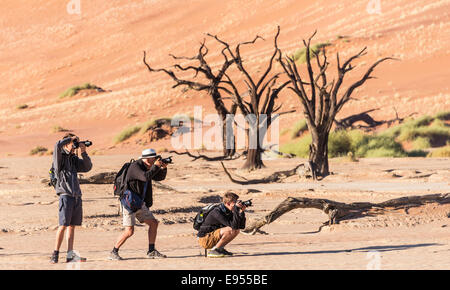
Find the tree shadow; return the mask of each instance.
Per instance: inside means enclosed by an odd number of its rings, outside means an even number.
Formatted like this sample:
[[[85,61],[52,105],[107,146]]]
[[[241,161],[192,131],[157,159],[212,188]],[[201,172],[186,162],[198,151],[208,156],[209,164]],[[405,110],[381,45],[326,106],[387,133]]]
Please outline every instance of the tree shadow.
[[[405,250],[413,248],[433,246],[441,246],[444,244],[432,243],[422,243],[424,244],[401,245],[374,246],[351,249],[337,250],[328,250],[314,251],[310,251],[302,252],[304,251],[286,252],[275,252],[261,253],[251,254],[239,253],[234,256],[268,256],[275,255],[273,256],[286,255],[290,255],[313,254],[335,254],[339,253],[360,252],[365,252],[376,251],[381,252],[398,251]]]

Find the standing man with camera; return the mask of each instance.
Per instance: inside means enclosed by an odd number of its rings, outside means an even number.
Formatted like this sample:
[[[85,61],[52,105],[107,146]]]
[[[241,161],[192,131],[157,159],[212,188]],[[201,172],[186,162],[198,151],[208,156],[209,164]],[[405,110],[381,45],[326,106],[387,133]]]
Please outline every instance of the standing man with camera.
[[[55,249],[51,257],[50,263],[58,263],[59,255],[59,250],[63,240],[66,229],[68,229],[67,244],[67,251],[66,262],[81,262],[87,259],[82,258],[73,251],[75,227],[82,225],[82,202],[81,197],[82,195],[77,174],[79,172],[87,172],[91,170],[92,166],[91,160],[86,151],[86,146],[85,142],[80,142],[78,137],[73,134],[67,133],[64,138],[56,143],[53,154],[53,167],[57,179],[55,187],[56,193],[59,197],[59,226],[56,235]],[[81,151],[81,159],[74,153],[79,147]]]
[[[197,235],[199,238],[199,244],[205,249],[212,249],[208,252],[207,257],[220,257],[231,256],[234,254],[225,250],[225,246],[231,242],[240,233],[240,229],[245,229],[246,218],[244,212],[246,208],[245,203],[238,200],[239,196],[232,192],[226,192],[223,197],[221,204],[213,209],[209,212],[199,230]]]
[[[144,223],[148,225],[148,241],[149,245],[147,257],[152,259],[159,258],[166,258],[167,256],[162,254],[155,249],[155,244],[159,220],[158,222],[149,209],[153,205],[152,186],[151,180],[160,181],[165,179],[167,172],[167,163],[170,163],[170,160],[164,160],[152,149],[147,149],[142,152],[140,158],[136,161],[131,163],[126,173],[125,182],[126,187],[125,194],[133,194],[137,195],[139,199],[143,200],[142,207],[135,212],[132,212],[123,205],[125,197],[121,196],[121,201],[123,216],[123,226],[126,227],[125,231],[119,238],[109,256],[109,260],[122,260],[118,252],[120,248],[134,233],[134,229],[136,217],[140,223]]]

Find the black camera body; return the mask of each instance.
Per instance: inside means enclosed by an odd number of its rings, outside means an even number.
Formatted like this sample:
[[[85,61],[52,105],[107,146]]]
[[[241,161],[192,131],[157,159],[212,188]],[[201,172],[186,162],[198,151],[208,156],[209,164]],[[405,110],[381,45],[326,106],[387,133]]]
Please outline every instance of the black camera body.
[[[164,163],[165,164],[171,164],[173,163],[172,158],[172,156],[170,156],[166,158],[161,158],[161,156],[159,156],[160,161]]]
[[[252,199],[250,199],[246,201],[240,201],[240,202],[243,206],[248,207],[252,206]]]
[[[79,144],[82,143],[87,147],[91,146],[93,144],[92,142],[88,140],[84,141],[81,141],[73,140],[73,148],[75,149],[79,148]]]

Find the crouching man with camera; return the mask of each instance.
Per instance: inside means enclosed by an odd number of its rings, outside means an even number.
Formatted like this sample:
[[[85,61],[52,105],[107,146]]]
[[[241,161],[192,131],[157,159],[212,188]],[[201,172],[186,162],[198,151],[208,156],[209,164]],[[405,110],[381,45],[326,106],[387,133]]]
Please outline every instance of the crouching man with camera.
[[[160,181],[165,179],[167,172],[167,165],[171,160],[162,159],[153,149],[147,149],[142,152],[139,160],[132,162],[127,169],[124,181],[126,188],[120,199],[121,201],[123,216],[123,226],[126,228],[124,233],[119,238],[109,256],[109,260],[122,260],[118,253],[120,248],[134,233],[134,229],[136,217],[140,223],[144,223],[148,225],[148,241],[149,245],[147,257],[152,259],[159,258],[165,258],[167,257],[155,249],[155,244],[159,220],[158,222],[149,209],[153,205],[152,188],[152,180]],[[136,206],[136,199],[143,203],[141,206]]]
[[[225,249],[225,246],[235,239],[240,232],[240,229],[245,229],[246,218],[244,212],[246,208],[245,202],[239,201],[239,196],[232,192],[226,192],[222,199],[222,203],[211,210],[206,217],[199,230],[197,235],[199,238],[199,244],[205,249],[212,249],[208,252],[207,257],[219,257],[232,256],[233,254]]]
[[[79,172],[87,172],[91,170],[92,166],[91,160],[86,151],[86,146],[90,146],[91,141],[79,141],[79,138],[73,134],[67,133],[64,138],[56,143],[53,154],[53,167],[56,177],[55,187],[56,193],[59,197],[59,225],[56,236],[55,249],[50,261],[52,263],[58,263],[59,250],[63,240],[66,229],[68,229],[67,244],[68,242],[66,262],[77,262],[84,261],[87,259],[79,257],[73,250],[75,227],[82,225],[82,202],[81,197],[82,195],[77,174]],[[75,150],[79,148],[81,151],[81,159],[75,154]]]

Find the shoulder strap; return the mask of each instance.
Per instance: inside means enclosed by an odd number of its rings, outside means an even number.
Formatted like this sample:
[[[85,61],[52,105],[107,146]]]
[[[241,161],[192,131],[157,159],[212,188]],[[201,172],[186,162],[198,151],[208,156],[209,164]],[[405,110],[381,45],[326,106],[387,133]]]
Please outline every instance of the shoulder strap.
[[[148,187],[149,182],[148,180],[145,184],[144,188],[143,199],[144,200],[145,200]]]

